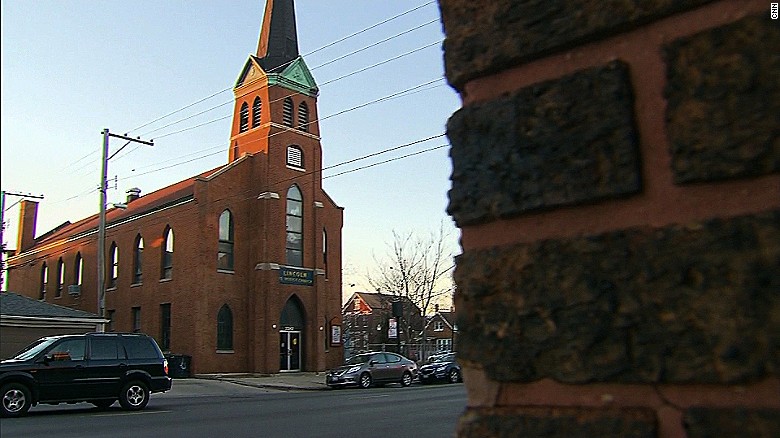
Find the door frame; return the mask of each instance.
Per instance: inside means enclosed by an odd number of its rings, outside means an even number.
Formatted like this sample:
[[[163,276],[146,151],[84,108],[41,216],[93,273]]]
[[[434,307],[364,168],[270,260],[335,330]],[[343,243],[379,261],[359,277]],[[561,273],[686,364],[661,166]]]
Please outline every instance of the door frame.
[[[279,373],[298,372],[302,371],[302,344],[303,338],[301,330],[291,329],[284,329],[279,331],[280,361],[280,366]],[[297,335],[297,356],[298,368],[291,369],[293,350],[290,346],[291,340],[296,337],[292,335]],[[283,369],[282,366],[281,359],[283,354],[287,354],[287,369]],[[283,337],[285,342],[287,353],[281,352]]]

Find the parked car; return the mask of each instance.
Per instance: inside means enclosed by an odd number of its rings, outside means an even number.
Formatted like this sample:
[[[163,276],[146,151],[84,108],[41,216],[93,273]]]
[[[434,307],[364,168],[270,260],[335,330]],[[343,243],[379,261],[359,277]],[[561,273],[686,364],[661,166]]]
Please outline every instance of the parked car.
[[[30,407],[40,403],[49,404],[88,402],[100,408],[106,409],[118,400],[123,408],[129,410],[141,410],[147,405],[151,393],[164,392],[171,388],[171,379],[168,374],[168,364],[155,340],[147,335],[135,333],[90,333],[78,335],[65,335],[41,338],[12,358],[0,362],[0,415],[4,417],[15,417],[25,415]]]
[[[398,354],[386,352],[370,352],[356,355],[346,360],[342,367],[326,372],[326,383],[329,387],[358,386],[362,388],[368,388],[375,384],[394,383],[399,383],[403,386],[409,386],[416,377],[418,372],[417,365],[412,361]]]
[[[439,358],[450,353],[449,351],[442,351],[437,353],[429,355],[425,360],[425,364],[429,364],[434,362]]]
[[[437,356],[433,362],[422,366],[419,371],[419,381],[424,384],[431,383],[438,381],[445,381],[451,383],[461,382],[462,378],[461,369],[457,362],[456,353],[453,352]]]

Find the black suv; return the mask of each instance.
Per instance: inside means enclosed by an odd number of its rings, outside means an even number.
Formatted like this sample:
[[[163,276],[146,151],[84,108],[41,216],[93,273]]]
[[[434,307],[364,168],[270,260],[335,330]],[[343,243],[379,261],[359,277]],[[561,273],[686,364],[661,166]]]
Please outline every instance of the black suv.
[[[118,399],[123,409],[140,410],[148,404],[150,393],[165,392],[171,388],[171,379],[168,374],[168,363],[154,339],[144,334],[132,333],[89,333],[78,335],[66,335],[41,338],[10,359],[0,361],[0,417],[14,417],[24,415],[32,405],[40,403],[49,404],[87,402],[104,409],[109,407]]]

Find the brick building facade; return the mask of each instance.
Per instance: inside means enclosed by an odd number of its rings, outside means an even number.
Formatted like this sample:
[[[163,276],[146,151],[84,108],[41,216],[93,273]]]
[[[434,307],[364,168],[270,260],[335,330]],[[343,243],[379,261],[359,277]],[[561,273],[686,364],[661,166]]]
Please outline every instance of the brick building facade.
[[[780,21],[771,17],[769,1],[601,1],[439,0],[444,26],[446,75],[464,102],[448,123],[453,169],[449,211],[461,229],[463,253],[457,260],[458,351],[469,395],[468,407],[457,428],[460,437],[591,437],[595,436],[680,437],[780,437],[780,80]]]
[[[323,370],[342,363],[343,353],[338,336],[341,320],[341,234],[344,211],[321,188],[322,153],[317,120],[318,87],[298,52],[293,0],[267,0],[257,53],[249,57],[234,87],[235,107],[227,164],[145,195],[131,192],[125,209],[112,208],[107,212],[106,247],[106,316],[112,321],[107,330],[142,331],[154,336],[165,351],[192,356],[191,368],[194,373],[308,371]],[[97,305],[97,215],[63,226],[35,238],[36,203],[22,201],[18,253],[8,260],[8,290],[75,309],[95,312]]]
[[[347,356],[370,351],[394,351],[409,355],[415,352],[419,342],[419,334],[423,327],[425,319],[419,307],[408,298],[389,294],[362,292],[355,292],[345,303],[342,308],[342,317],[344,328],[344,348]],[[393,306],[394,301],[400,301],[403,313],[399,323],[394,323]],[[395,324],[396,333],[401,339],[391,336],[391,324]],[[401,348],[398,352],[399,340]]]

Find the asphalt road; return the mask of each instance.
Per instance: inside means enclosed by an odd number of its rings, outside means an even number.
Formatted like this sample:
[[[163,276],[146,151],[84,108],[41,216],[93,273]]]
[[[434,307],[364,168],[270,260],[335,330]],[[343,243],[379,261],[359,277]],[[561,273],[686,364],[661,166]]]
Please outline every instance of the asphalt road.
[[[319,391],[280,391],[248,387],[224,382],[189,379],[174,382],[174,389],[164,394],[154,394],[145,410],[138,412],[123,411],[116,404],[107,411],[100,411],[88,404],[48,406],[42,405],[32,409],[26,418],[0,420],[0,435],[4,438],[41,436],[62,438],[73,437],[136,437],[143,436],[166,437],[339,437],[451,437],[455,435],[456,421],[466,406],[466,392],[463,384],[422,386],[417,384],[407,388],[394,385],[366,390],[350,389]]]

